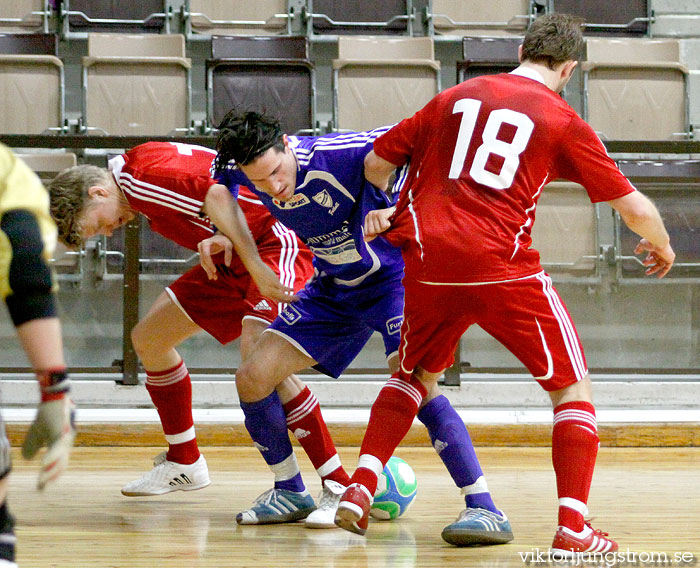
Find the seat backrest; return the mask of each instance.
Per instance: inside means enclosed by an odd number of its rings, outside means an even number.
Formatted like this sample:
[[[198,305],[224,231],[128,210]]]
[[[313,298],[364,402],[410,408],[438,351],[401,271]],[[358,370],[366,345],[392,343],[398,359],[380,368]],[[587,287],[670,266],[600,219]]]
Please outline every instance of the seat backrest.
[[[338,59],[359,60],[421,59],[434,60],[434,44],[432,39],[428,37],[414,38],[391,38],[363,37],[359,38],[351,37],[339,37],[338,42]]]
[[[439,63],[431,56],[434,52],[432,38],[415,38],[339,37],[339,59],[333,60],[334,112],[334,124],[337,129],[365,130],[397,122],[422,108],[439,90]]]
[[[545,187],[538,203],[535,223],[532,230],[533,247],[540,252],[542,265],[548,272],[584,276],[590,276],[596,272],[598,251],[597,218],[595,206],[591,203],[586,192],[580,185],[568,182],[552,182]]]
[[[218,34],[247,35],[266,35],[283,34],[287,32],[289,25],[287,0],[257,0],[249,2],[244,1],[218,0],[187,0],[185,4],[185,28],[190,33],[212,35]]]
[[[314,92],[314,69],[308,58],[309,41],[307,37],[284,36],[251,37],[247,36],[212,36],[212,54],[218,57],[207,60],[208,121],[212,127],[216,127],[231,108],[262,111],[279,119],[285,132],[294,133],[302,131],[308,135],[314,127],[315,115]]]
[[[71,152],[40,152],[38,153],[17,153],[16,155],[24,161],[38,176],[44,185],[47,185],[58,173],[67,168],[72,167],[77,165],[77,155]],[[52,258],[52,266],[58,273],[74,273],[80,270],[80,258],[78,254],[67,249],[64,244],[58,242]]]
[[[266,36],[262,37],[248,36],[212,36],[211,43],[211,59],[285,59],[308,60],[309,56],[309,42],[306,37],[296,36]]]
[[[4,109],[0,115],[0,131],[7,134],[40,134],[48,129],[57,129],[63,126],[63,63],[57,56],[57,37],[52,34],[0,34],[0,108]]]
[[[612,2],[608,0],[587,0],[583,2],[579,0],[551,0],[553,11],[562,13],[571,14],[581,17],[584,21],[584,31],[586,35],[642,36],[647,34],[649,29],[649,0],[616,0]]]
[[[54,178],[58,173],[67,168],[77,165],[77,155],[71,152],[43,152],[37,153],[16,154],[41,178],[42,182],[47,182]]]
[[[136,2],[126,2],[122,0],[62,0],[62,13],[64,20],[64,30],[67,34],[74,33],[100,32],[125,33],[158,33],[162,31],[166,24],[167,5],[165,0],[140,0]]]
[[[9,33],[48,32],[48,22],[50,14],[47,0],[7,0],[0,3],[0,32]]]
[[[140,34],[125,34],[92,33],[88,34],[88,56],[93,57],[185,57],[185,37],[180,34],[164,34],[160,35]]]
[[[82,59],[84,100],[84,119],[88,129],[97,128],[113,135],[167,135],[177,129],[189,129],[190,105],[190,74],[191,61],[184,57],[184,36],[175,34],[158,35],[114,34],[88,34],[88,56]]]
[[[496,2],[484,2],[480,0],[431,0],[429,9],[431,26],[436,35],[502,35],[515,34],[522,35],[529,24],[529,0],[500,0]]]
[[[312,33],[316,34],[381,35],[387,34],[399,35],[408,33],[411,26],[409,18],[412,4],[410,0],[356,0],[352,2],[339,2],[335,0],[307,0],[308,10],[312,13],[311,23]]]
[[[522,41],[522,37],[463,37],[463,53],[464,61],[457,61],[458,82],[480,75],[508,72],[518,66],[518,48]]]
[[[675,39],[618,38],[586,38],[586,60],[590,62],[612,63],[619,62],[679,62],[681,57],[681,45],[679,40]]]
[[[688,131],[687,90],[688,71],[680,62],[680,41],[671,39],[619,38],[587,38],[587,60],[580,65],[584,73],[584,117],[604,138],[615,139],[662,140],[679,136]]]
[[[0,33],[0,53],[6,54],[27,55],[50,55],[57,56],[58,52],[58,38],[56,34],[30,33],[19,33],[15,34],[5,33]]]

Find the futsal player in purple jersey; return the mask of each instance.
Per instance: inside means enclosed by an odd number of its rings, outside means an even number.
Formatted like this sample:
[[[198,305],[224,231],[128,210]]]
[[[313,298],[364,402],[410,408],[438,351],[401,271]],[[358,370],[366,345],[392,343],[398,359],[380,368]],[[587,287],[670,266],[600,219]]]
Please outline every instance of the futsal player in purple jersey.
[[[383,336],[389,369],[396,372],[400,325],[403,320],[403,266],[400,250],[379,239],[369,243],[364,241],[363,220],[369,211],[391,207],[393,199],[365,180],[364,161],[376,138],[388,130],[388,126],[367,132],[337,133],[316,137],[299,137],[284,135],[277,120],[252,112],[229,111],[219,128],[215,177],[235,193],[239,184],[250,187],[278,220],[293,230],[314,254],[315,276],[298,295],[298,300],[289,305],[265,331],[237,372],[236,383],[249,434],[276,475],[275,487],[261,496],[251,509],[238,514],[237,521],[242,524],[259,522],[260,517],[272,518],[274,509],[304,508],[306,491],[299,473],[282,466],[293,452],[291,445],[278,443],[287,437],[284,411],[276,400],[275,386],[290,374],[311,366],[336,379],[361,350],[375,330]],[[513,537],[507,518],[493,503],[464,423],[437,386],[428,396],[417,417],[427,426],[432,442],[464,496],[474,520],[464,531],[465,542],[480,544],[509,542]],[[311,527],[333,521],[341,489],[342,483],[324,483],[324,494],[318,509],[310,515]],[[310,452],[308,443],[303,446],[320,475],[335,464],[324,463],[322,454]],[[399,190],[406,171],[399,170],[393,193]]]

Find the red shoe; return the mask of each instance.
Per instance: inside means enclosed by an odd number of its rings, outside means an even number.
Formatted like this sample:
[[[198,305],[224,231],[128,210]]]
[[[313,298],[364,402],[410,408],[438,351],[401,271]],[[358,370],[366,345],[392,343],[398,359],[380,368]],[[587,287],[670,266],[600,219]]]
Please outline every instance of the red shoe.
[[[372,497],[367,488],[358,483],[354,483],[347,488],[340,500],[335,517],[335,524],[339,527],[348,531],[361,535],[365,535],[368,525],[369,517],[369,513],[372,501]]]
[[[583,529],[579,534],[564,526],[559,526],[554,538],[551,548],[551,552],[561,555],[565,557],[570,556],[577,552],[596,552],[600,553],[613,552],[618,551],[618,546],[616,542],[609,538],[607,533],[592,528],[590,522],[586,521]]]

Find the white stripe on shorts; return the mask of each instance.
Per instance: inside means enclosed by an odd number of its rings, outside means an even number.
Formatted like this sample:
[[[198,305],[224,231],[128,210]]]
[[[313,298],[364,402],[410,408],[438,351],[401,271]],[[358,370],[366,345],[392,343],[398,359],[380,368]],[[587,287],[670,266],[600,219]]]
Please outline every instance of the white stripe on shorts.
[[[552,281],[546,274],[540,273],[536,277],[542,284],[544,293],[547,298],[553,314],[559,325],[570,360],[576,376],[577,380],[583,379],[587,373],[583,357],[572,323],[558,296],[552,287]]]

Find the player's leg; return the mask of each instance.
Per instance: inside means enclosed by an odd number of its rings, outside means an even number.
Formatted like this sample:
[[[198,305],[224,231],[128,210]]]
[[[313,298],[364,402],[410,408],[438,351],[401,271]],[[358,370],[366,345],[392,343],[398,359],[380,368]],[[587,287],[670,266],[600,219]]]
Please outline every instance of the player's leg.
[[[320,477],[322,486],[321,495],[317,503],[317,509],[306,518],[305,525],[311,528],[335,528],[334,518],[337,501],[349,482],[349,477],[342,465],[328,428],[323,418],[318,400],[306,385],[295,375],[290,375],[275,388],[283,406],[287,427],[294,435],[306,453]],[[241,337],[241,356],[246,359],[253,345],[267,326],[266,322],[251,318],[245,318],[243,322],[243,331]],[[281,434],[281,427],[274,430]]]
[[[368,526],[368,515],[378,481],[378,477],[399,444],[409,431],[423,398],[436,382],[442,373],[429,373],[419,368],[405,378],[401,372],[393,375],[381,390],[371,409],[369,421],[361,447],[357,468],[351,478],[350,485],[341,498],[336,515],[336,524],[346,530],[364,535]],[[392,424],[388,429],[386,424]]]
[[[554,426],[552,434],[552,459],[556,476],[559,501],[559,525],[552,549],[584,551],[595,544],[600,552],[617,551],[617,544],[602,533],[591,528],[585,520],[587,502],[599,444],[595,411],[592,401],[590,380],[582,347],[572,320],[548,276],[543,274],[530,279],[493,287],[498,297],[491,298],[491,304],[499,307],[478,324],[507,347],[529,370],[540,384],[550,395],[554,409]],[[519,326],[508,325],[515,316]]]
[[[280,336],[272,333],[264,333],[251,349],[236,375],[236,381],[240,402],[245,418],[245,425],[253,441],[275,476],[274,487],[258,497],[252,507],[237,514],[238,524],[261,524],[290,522],[306,518],[316,507],[304,485],[287,431],[287,420],[276,387],[293,373],[312,365],[314,361]]]
[[[173,300],[165,290],[159,296],[144,318],[137,324],[132,332],[132,341],[136,352],[143,364],[146,372],[146,388],[158,412],[169,447],[167,452],[156,456],[153,469],[142,477],[124,486],[122,493],[127,496],[139,496],[158,495],[178,490],[193,490],[208,486],[210,482],[206,461],[198,449],[192,413],[192,389],[188,368],[174,347],[201,330]]]
[[[268,464],[275,467],[279,464],[284,467],[275,475],[278,480],[282,474],[289,478],[293,472],[289,463],[280,461],[287,454],[293,459],[292,449],[286,434],[287,443],[284,454],[279,447],[266,445],[265,439],[272,436],[271,423],[279,430],[273,437],[277,440],[286,427],[286,417],[279,407],[279,398],[274,389],[291,374],[312,365],[317,369],[333,377],[338,377],[367,342],[373,331],[341,310],[344,303],[337,304],[335,297],[324,294],[322,289],[312,283],[299,293],[299,300],[287,306],[264,333],[242,365],[237,374],[236,382],[248,429],[257,445],[265,448],[263,454]],[[333,460],[329,469],[336,469]],[[273,460],[273,447],[277,455]]]
[[[513,537],[508,520],[494,505],[465,425],[447,399],[440,393],[437,382],[443,371],[430,372],[419,366],[409,375],[410,370],[416,366],[416,361],[425,360],[433,370],[444,369],[450,364],[457,341],[470,322],[468,318],[457,319],[451,328],[446,322],[455,319],[453,314],[459,314],[464,305],[453,289],[439,295],[426,286],[408,286],[405,312],[408,319],[402,327],[401,353],[403,364],[399,377],[389,381],[375,402],[361,452],[360,465],[353,478],[366,488],[365,495],[370,494],[376,483],[376,477],[391,454],[390,450],[398,444],[410,427],[414,414],[412,401],[399,387],[409,391],[411,381],[417,381],[425,390],[418,417],[427,427],[434,445],[454,480],[465,495],[467,508],[458,519],[443,531],[443,538],[454,544],[491,544],[509,542]],[[393,431],[401,424],[393,440],[380,428],[384,420],[392,420]],[[358,523],[350,523],[349,528],[361,533],[365,519]],[[384,334],[385,343],[390,354],[391,335]],[[442,348],[430,347],[431,343]]]
[[[496,507],[490,492],[469,433],[464,422],[446,397],[435,384],[426,397],[417,417],[427,428],[432,444],[464,498],[466,507],[454,522],[446,526],[442,532],[442,538],[447,542],[458,546],[486,544],[503,544],[513,540],[513,533],[506,515]]]

